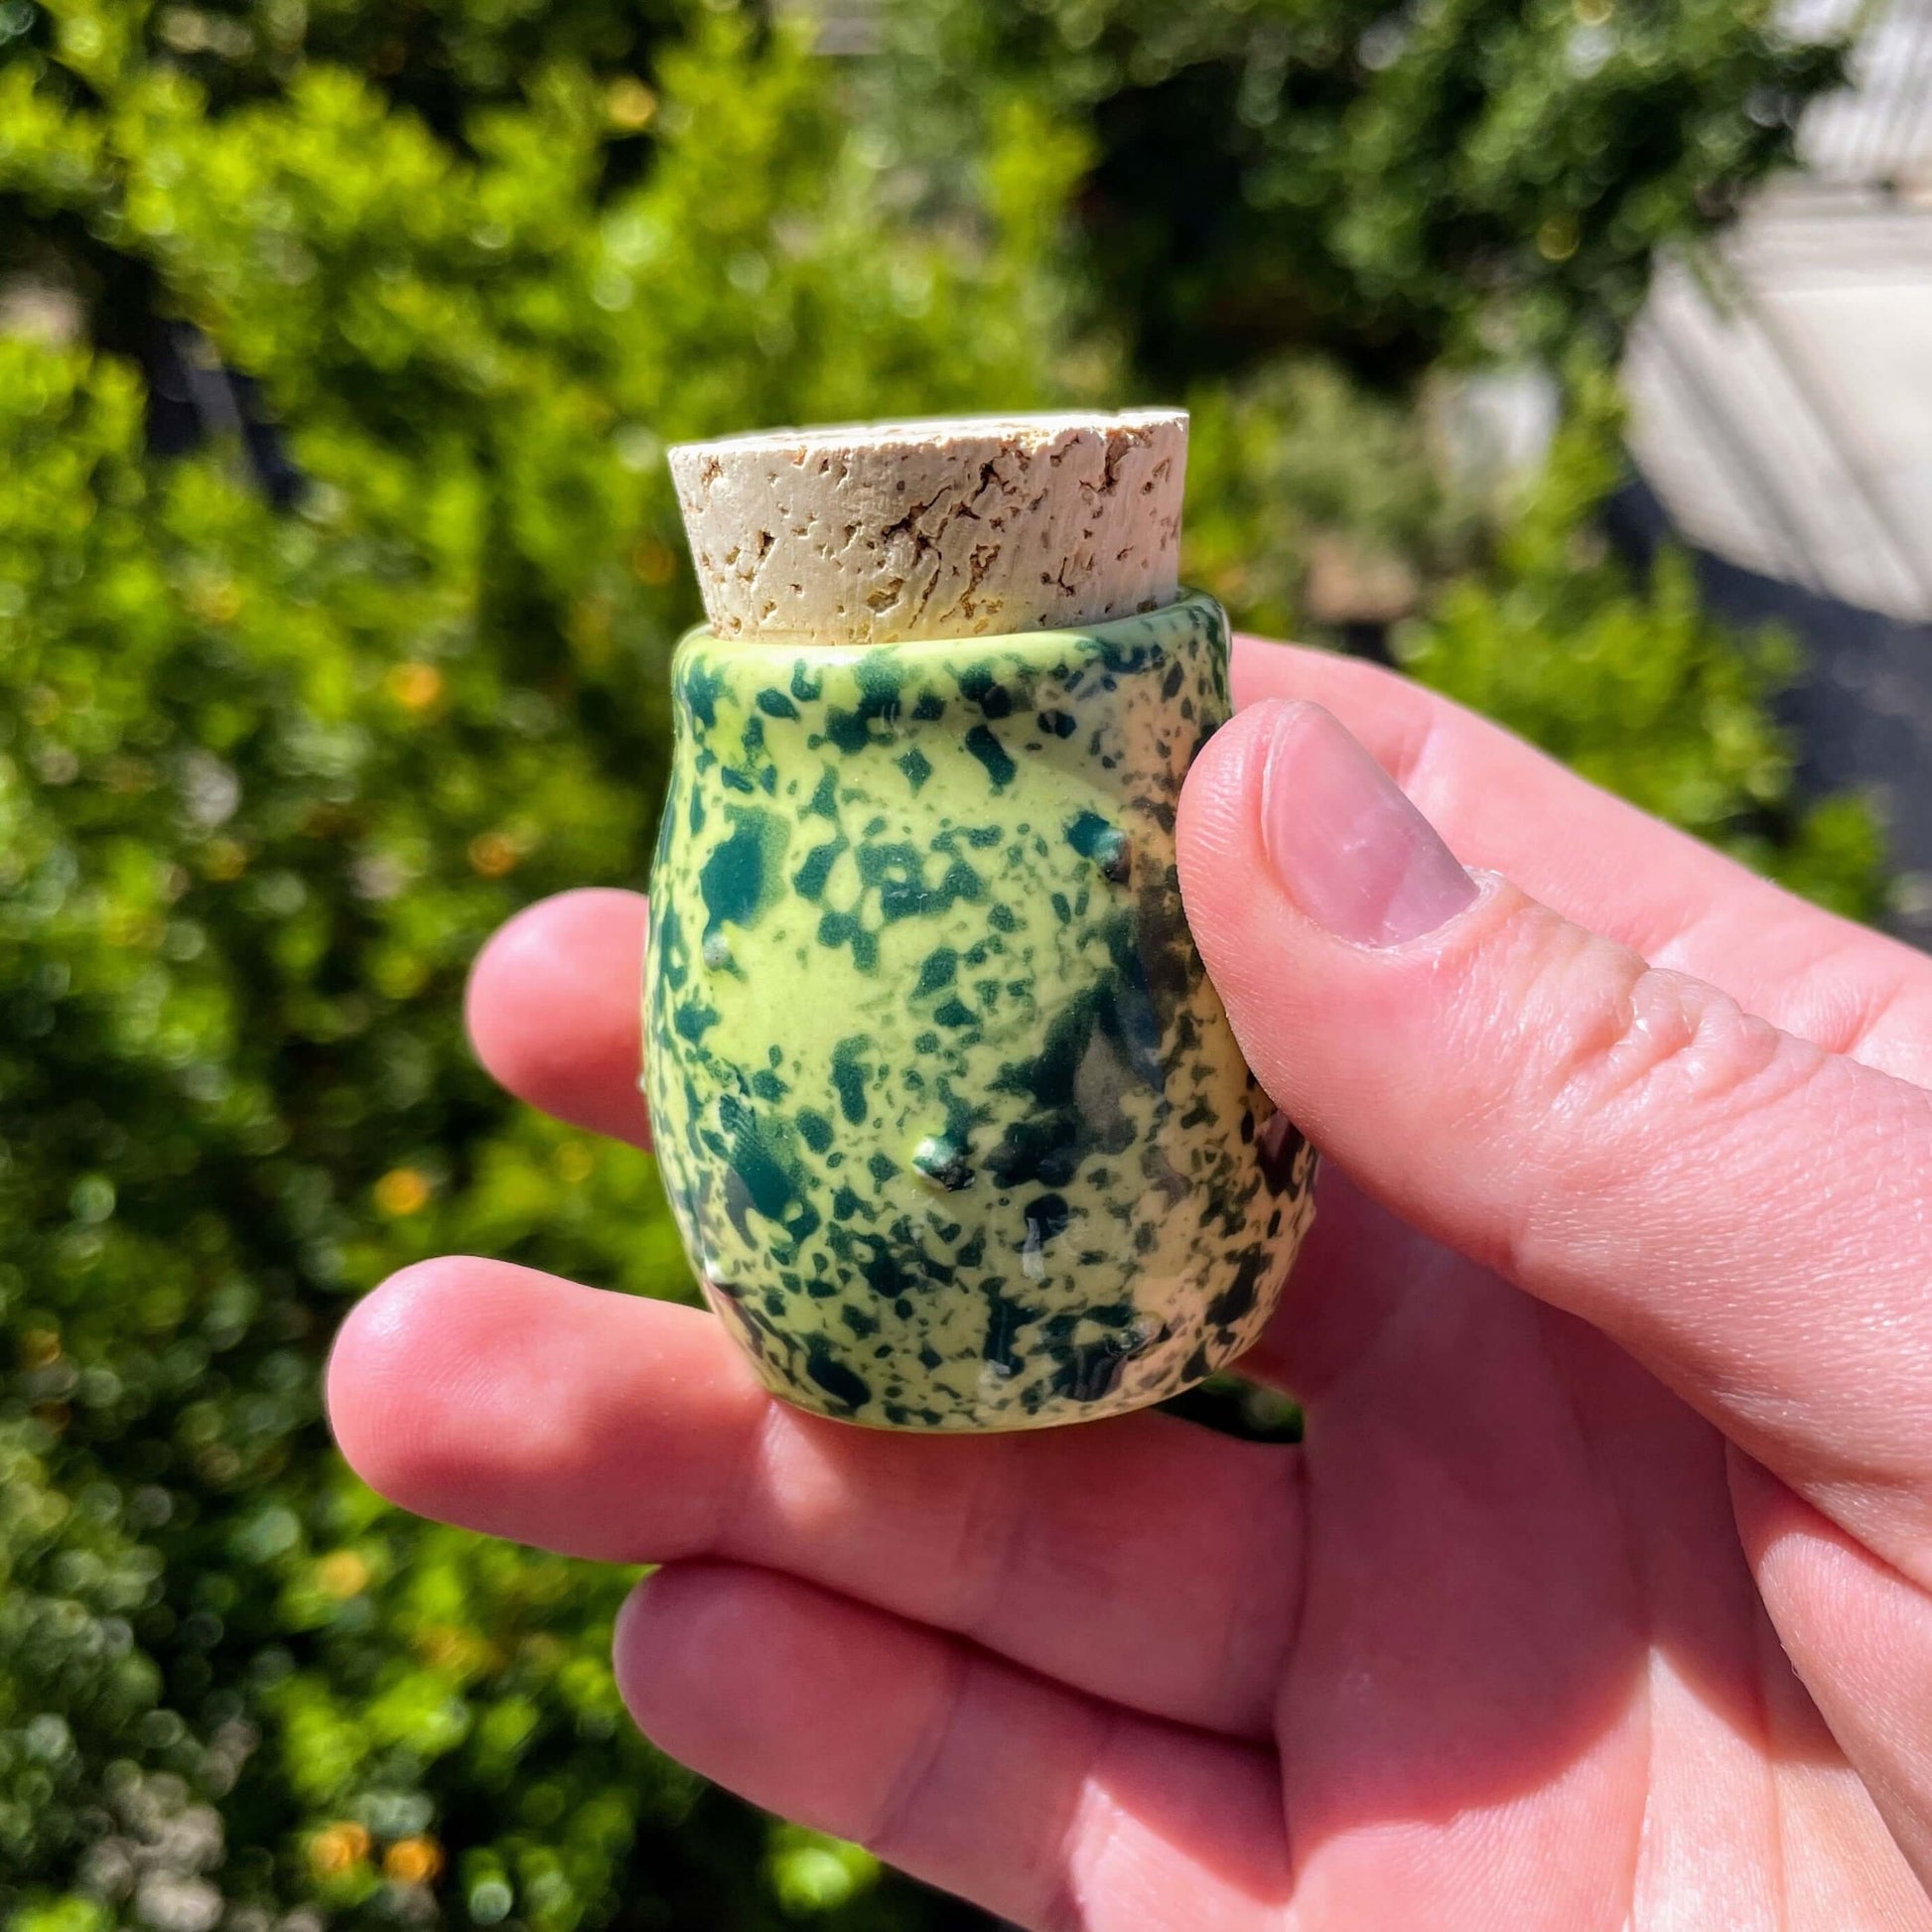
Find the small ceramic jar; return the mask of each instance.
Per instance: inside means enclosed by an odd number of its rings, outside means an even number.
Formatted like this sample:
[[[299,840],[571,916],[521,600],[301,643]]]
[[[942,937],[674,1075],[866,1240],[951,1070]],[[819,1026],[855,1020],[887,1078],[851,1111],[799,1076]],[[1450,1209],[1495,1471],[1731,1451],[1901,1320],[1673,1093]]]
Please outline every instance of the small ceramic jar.
[[[1265,1324],[1311,1214],[1313,1154],[1250,1077],[1183,919],[1174,855],[1175,806],[1190,760],[1227,714],[1227,621],[1209,598],[1190,594],[1141,616],[1025,633],[870,645],[693,632],[674,660],[676,752],[651,888],[645,1078],[661,1174],[703,1291],[778,1396],[856,1424],[919,1431],[1009,1431],[1114,1415],[1171,1397],[1237,1358]]]

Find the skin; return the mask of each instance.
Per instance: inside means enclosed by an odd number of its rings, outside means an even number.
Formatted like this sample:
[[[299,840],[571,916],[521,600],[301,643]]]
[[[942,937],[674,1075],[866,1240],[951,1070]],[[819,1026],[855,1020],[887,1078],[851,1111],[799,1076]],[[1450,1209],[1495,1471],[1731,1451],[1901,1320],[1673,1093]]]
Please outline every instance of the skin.
[[[1120,1932],[1533,1927],[1852,1927],[1932,1925],[1932,960],[1815,910],[1577,780],[1502,732],[1372,667],[1248,640],[1235,657],[1237,716],[1196,762],[1180,817],[1180,861],[1190,922],[1258,1077],[1327,1153],[1317,1223],[1274,1325],[1243,1368],[1307,1404],[1304,1447],[1245,1446],[1151,1413],[1040,1435],[927,1441],[863,1433],[773,1404],[707,1313],[598,1293],[484,1260],[443,1259],[393,1277],[349,1316],[332,1362],[329,1403],[345,1453],[372,1485],[411,1509],[558,1550],[664,1566],[626,1607],[616,1663],[635,1719],[664,1749],[759,1804],[849,1838],[1026,1927]],[[470,1011],[478,1051],[511,1090],[567,1119],[643,1142],[633,1081],[642,901],[597,891],[532,907],[478,962]],[[1370,949],[1330,937],[1274,881],[1262,835],[1267,790],[1335,728],[1311,702],[1342,721],[1474,869],[1474,901],[1426,938]]]

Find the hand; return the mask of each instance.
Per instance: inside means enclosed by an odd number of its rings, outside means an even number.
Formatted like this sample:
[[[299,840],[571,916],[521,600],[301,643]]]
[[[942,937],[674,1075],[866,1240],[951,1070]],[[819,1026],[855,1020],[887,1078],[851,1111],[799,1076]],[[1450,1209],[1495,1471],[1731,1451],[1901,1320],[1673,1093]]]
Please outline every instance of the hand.
[[[662,1563],[619,1627],[617,1670],[638,1724],[668,1751],[759,1804],[827,1829],[1026,1926],[1112,1932],[1309,1928],[1894,1926],[1932,1917],[1932,960],[1818,912],[1567,774],[1504,734],[1387,674],[1319,654],[1245,642],[1235,664],[1242,713],[1201,755],[1183,802],[1180,856],[1191,923],[1259,1078],[1330,1156],[1316,1230],[1249,1372],[1307,1404],[1305,1447],[1243,1445],[1160,1414],[1038,1435],[941,1441],[877,1435],[807,1418],[765,1398],[711,1316],[465,1259],[410,1268],[350,1315],[331,1365],[330,1406],[345,1454],[373,1485],[410,1508],[568,1553]],[[641,900],[588,892],[536,906],[497,935],[474,976],[477,1048],[513,1091],[576,1122],[642,1141],[634,1072]]]

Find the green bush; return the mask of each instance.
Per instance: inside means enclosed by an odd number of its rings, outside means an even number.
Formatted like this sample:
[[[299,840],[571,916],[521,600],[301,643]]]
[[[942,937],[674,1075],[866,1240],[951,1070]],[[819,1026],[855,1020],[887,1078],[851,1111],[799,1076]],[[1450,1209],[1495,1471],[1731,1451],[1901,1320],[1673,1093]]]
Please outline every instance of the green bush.
[[[1423,0],[1402,7],[1376,0],[890,0],[884,14],[895,59],[882,106],[908,164],[978,139],[986,104],[1014,89],[1092,126],[1098,158],[1081,200],[1099,303],[1148,370],[1169,383],[1287,351],[1323,350],[1386,383],[1411,379],[1446,351],[1568,350],[1581,333],[1607,349],[1641,299],[1656,248],[1714,228],[1790,150],[1793,124],[1806,102],[1842,76],[1842,50],[1781,32],[1774,0]],[[997,85],[960,88],[961,72],[985,75]],[[928,192],[945,199],[946,172],[936,169]]]
[[[1425,8],[1415,56],[1349,67],[1368,16],[1259,8],[1198,9],[1198,56],[1141,8],[1014,10],[910,159],[907,108],[932,97],[930,54],[904,48],[841,68],[728,5],[448,0],[400,11],[354,0],[150,7],[135,0],[0,3],[0,250],[85,314],[80,344],[0,337],[0,1917],[45,1932],[139,1921],[178,1932],[393,1924],[934,1927],[966,1916],[877,1874],[862,1854],[757,1818],[660,1759],[622,1722],[605,1652],[624,1577],[413,1523],[374,1501],[334,1460],[318,1411],[318,1364],[348,1300],[406,1260],[480,1249],[641,1294],[687,1293],[649,1163],[510,1107],[470,1062],[458,1022],[464,969],[503,915],[560,886],[642,882],[662,766],[666,651],[694,612],[661,456],[668,439],[751,424],[1121,395],[1169,374],[1120,360],[1119,305],[1180,241],[1069,231],[1075,188],[1123,165],[1121,93],[1202,66],[1263,109],[1351,88],[1370,124],[1426,79],[1462,99],[1487,59],[1522,102],[1568,15]],[[1243,617],[1285,626],[1309,611],[1308,558],[1325,540],[1411,582],[1417,668],[1707,835],[1752,841],[1822,896],[1863,904],[1875,860],[1857,811],[1794,815],[1785,756],[1762,711],[1784,660],[1706,623],[1675,565],[1640,586],[1589,548],[1613,438],[1589,397],[1530,509],[1499,528],[1453,503],[1400,395],[1367,395],[1308,348],[1233,374],[1203,321],[1190,563]],[[1351,161],[1347,196],[1274,265],[1301,189],[1174,281],[1175,342],[1214,306],[1271,301],[1279,268],[1372,360],[1386,273],[1431,355],[1489,287],[1468,266],[1493,240],[1528,291],[1571,287],[1536,250],[1545,202],[1468,170],[1357,262],[1344,213],[1377,186]],[[1609,104],[1657,127],[1603,285],[1625,306],[1651,246],[1774,151],[1737,119],[1747,88],[1822,72],[1699,9],[1683,28],[1709,60],[1672,58]],[[170,324],[260,379],[306,483],[286,513],[265,502],[232,444],[165,462],[148,449],[134,353]],[[1514,123],[1463,115],[1453,142],[1521,173]],[[1252,150],[1311,155],[1356,126],[1326,108]],[[1392,158],[1384,214],[1409,193]]]

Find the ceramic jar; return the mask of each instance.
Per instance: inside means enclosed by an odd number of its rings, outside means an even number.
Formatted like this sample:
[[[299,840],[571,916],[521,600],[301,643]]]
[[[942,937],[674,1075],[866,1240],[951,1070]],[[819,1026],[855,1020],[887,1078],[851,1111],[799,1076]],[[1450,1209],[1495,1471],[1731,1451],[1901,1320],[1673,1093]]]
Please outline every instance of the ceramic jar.
[[[655,865],[645,992],[645,1078],[661,1174],[702,1289],[778,1396],[856,1424],[919,1431],[1001,1431],[1088,1420],[1162,1401],[1234,1360],[1265,1324],[1311,1214],[1312,1153],[1250,1077],[1183,919],[1174,855],[1175,806],[1189,762],[1227,714],[1227,621],[1210,598],[1190,594],[1153,613],[1077,628],[857,648],[805,640],[685,638],[673,664],[676,751]]]

